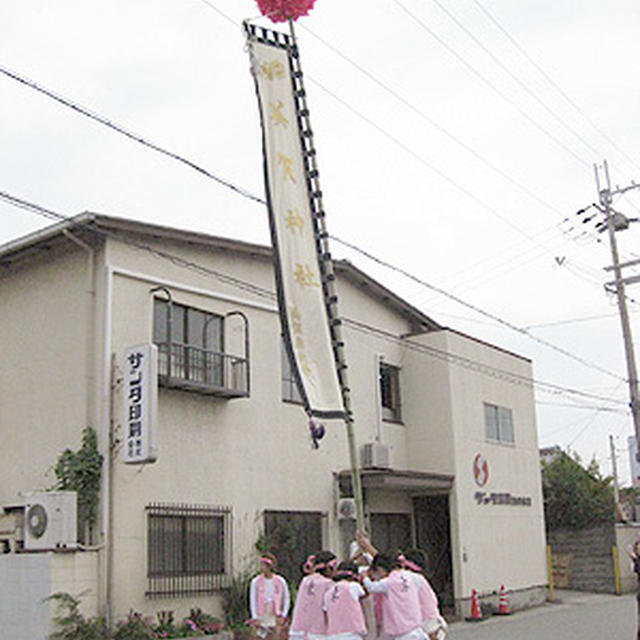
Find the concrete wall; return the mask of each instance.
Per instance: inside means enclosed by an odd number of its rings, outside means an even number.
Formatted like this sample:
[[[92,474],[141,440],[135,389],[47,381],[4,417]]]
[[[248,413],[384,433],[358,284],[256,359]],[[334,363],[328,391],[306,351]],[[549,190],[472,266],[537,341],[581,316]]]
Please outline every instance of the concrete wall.
[[[49,596],[60,592],[67,593],[81,600],[80,610],[87,618],[97,615],[97,556],[95,552],[63,554],[48,552],[33,554],[24,553],[0,555],[0,622],[3,638],[14,640],[46,640],[51,630],[51,618],[57,614],[56,602],[48,601]]]
[[[608,593],[615,593],[615,582],[612,549],[616,542],[616,532],[613,524],[603,524],[586,529],[560,529],[548,532],[548,542],[554,555],[558,554],[568,561],[569,583],[568,587],[573,590]]]
[[[640,532],[640,524],[636,523],[628,524],[616,524],[615,528],[616,542],[618,550],[621,588],[622,593],[627,593],[636,592],[638,588],[638,576],[633,569],[633,564],[627,552],[636,540]]]
[[[21,493],[49,488],[55,480],[51,470],[63,448],[76,448],[80,445],[82,429],[89,424],[87,391],[88,379],[92,374],[87,358],[88,331],[87,278],[87,257],[84,251],[70,244],[25,265],[10,276],[0,279],[0,316],[2,320],[0,343],[2,362],[0,369],[0,436],[6,456],[1,473],[0,504],[23,504]]]
[[[469,598],[472,588],[481,594],[495,592],[503,583],[509,592],[545,586],[547,582],[543,504],[532,386],[516,382],[509,374],[530,378],[532,373],[529,361],[459,334],[447,332],[447,351],[457,358],[450,365],[452,427],[454,440],[455,482],[452,509],[453,564],[456,600]],[[514,445],[487,441],[483,406],[487,402],[512,409],[515,437]],[[475,497],[478,490],[489,496],[493,493],[505,493],[530,499],[530,505],[479,504]],[[473,469],[474,459],[479,453],[487,460],[489,468],[488,480],[482,488],[476,482]]]

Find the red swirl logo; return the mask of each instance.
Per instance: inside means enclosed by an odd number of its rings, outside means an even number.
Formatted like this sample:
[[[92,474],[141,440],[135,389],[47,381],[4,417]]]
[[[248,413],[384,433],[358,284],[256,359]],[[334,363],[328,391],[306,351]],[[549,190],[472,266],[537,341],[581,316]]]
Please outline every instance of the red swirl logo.
[[[489,478],[489,469],[487,460],[480,454],[477,454],[474,459],[473,467],[474,475],[475,480],[478,486],[482,487],[485,486]]]

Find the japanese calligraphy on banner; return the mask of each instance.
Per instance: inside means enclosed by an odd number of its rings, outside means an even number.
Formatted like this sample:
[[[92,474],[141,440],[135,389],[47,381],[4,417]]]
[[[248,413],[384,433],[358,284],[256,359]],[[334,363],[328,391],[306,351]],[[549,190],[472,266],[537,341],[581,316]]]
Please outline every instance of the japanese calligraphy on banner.
[[[316,229],[313,221],[297,111],[288,49],[277,45],[250,40],[249,44],[262,121],[266,188],[272,240],[276,261],[276,279],[281,320],[285,343],[305,406],[311,414],[322,417],[344,417],[344,407],[335,362],[318,254]]]
[[[155,443],[155,435],[157,416],[157,387],[158,383],[157,368],[157,347],[152,344],[144,344],[128,348],[125,353],[125,365],[123,385],[123,405],[124,463],[137,464],[154,462],[157,458],[157,453]]]

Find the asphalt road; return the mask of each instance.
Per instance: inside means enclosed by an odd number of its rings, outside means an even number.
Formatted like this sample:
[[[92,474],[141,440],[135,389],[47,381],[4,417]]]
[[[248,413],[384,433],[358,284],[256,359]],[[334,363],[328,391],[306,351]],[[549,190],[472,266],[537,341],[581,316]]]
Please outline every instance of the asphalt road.
[[[457,623],[452,625],[447,640],[628,640],[636,640],[636,606],[635,595],[614,596],[561,592],[557,597],[557,602],[506,617],[494,617],[478,623]]]

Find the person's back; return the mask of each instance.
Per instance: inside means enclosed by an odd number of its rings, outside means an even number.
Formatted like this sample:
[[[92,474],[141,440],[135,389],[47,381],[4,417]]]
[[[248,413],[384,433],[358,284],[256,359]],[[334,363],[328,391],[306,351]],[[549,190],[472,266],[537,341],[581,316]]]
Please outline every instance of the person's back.
[[[353,637],[364,636],[367,631],[363,611],[359,599],[365,596],[365,592],[358,583],[347,580],[341,580],[328,589],[324,598],[324,606],[327,616],[327,632],[330,637],[339,635],[344,638],[346,634]]]
[[[291,640],[312,640],[326,635],[326,621],[323,609],[323,596],[332,583],[331,577],[337,564],[337,559],[332,552],[324,550],[308,557],[304,565],[303,570],[308,573],[301,581],[299,585],[291,622],[289,633]]]
[[[383,625],[385,633],[391,636],[400,636],[410,632],[422,626],[422,620],[421,609],[417,586],[411,573],[405,570],[394,569],[385,580],[387,584],[387,597],[382,601]]]
[[[322,608],[323,598],[327,590],[333,584],[331,579],[319,573],[314,573],[304,577],[299,585],[289,633],[292,638],[301,637],[306,633],[317,635],[326,635],[326,623],[324,613]]]

